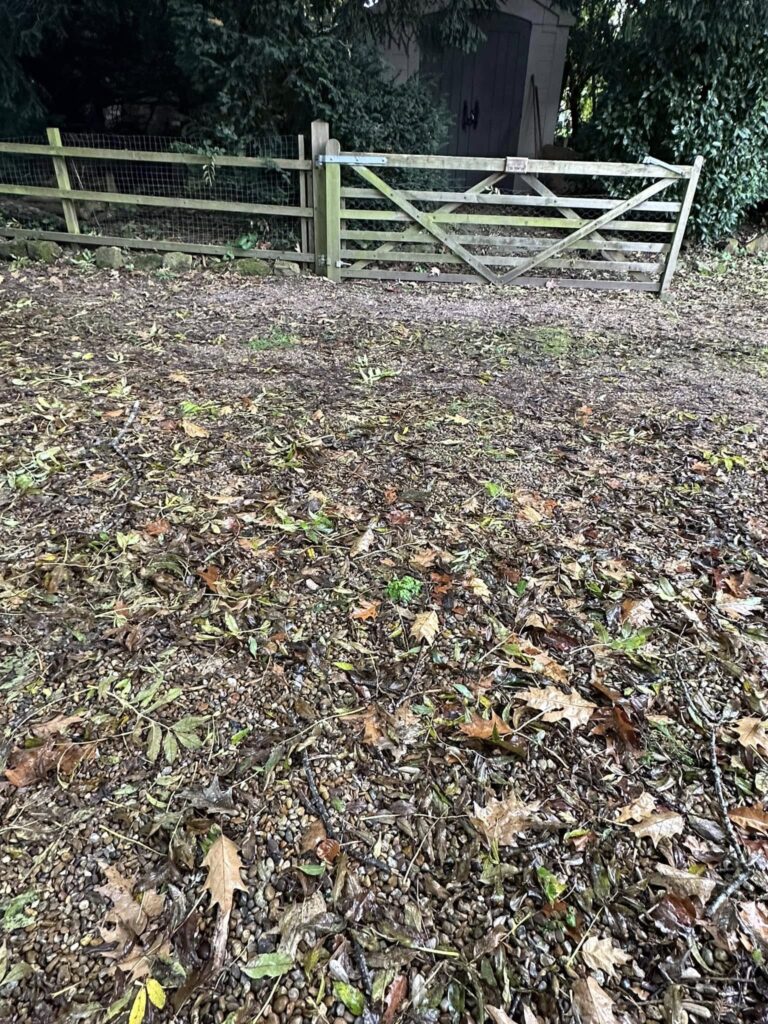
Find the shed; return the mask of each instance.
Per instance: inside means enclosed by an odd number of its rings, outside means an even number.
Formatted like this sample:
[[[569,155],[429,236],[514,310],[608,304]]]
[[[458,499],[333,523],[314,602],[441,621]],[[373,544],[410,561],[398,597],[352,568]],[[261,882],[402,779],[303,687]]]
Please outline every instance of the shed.
[[[576,20],[548,0],[501,0],[498,11],[481,15],[477,21],[486,38],[473,53],[465,53],[458,49],[421,46],[414,37],[405,44],[393,44],[384,48],[383,57],[392,67],[397,79],[404,80],[417,73],[428,77],[445,100],[451,115],[451,127],[446,153],[469,156],[538,155],[544,145],[553,143],[558,116],[569,30]],[[440,18],[439,9],[431,17]]]

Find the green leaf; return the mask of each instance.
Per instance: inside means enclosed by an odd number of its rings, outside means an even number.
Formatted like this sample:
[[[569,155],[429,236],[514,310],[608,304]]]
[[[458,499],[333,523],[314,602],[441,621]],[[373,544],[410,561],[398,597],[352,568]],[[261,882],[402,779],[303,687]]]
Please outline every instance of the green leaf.
[[[333,663],[333,665],[343,671],[354,671],[355,667],[352,663],[344,661],[337,661]]]
[[[24,908],[37,898],[37,893],[33,890],[29,890],[10,900],[6,907],[0,925],[4,931],[12,931],[26,927],[35,922],[35,917],[24,914]]]
[[[195,732],[187,732],[180,729],[178,725],[173,725],[172,729],[179,743],[187,749],[196,750],[202,748],[202,742]]]
[[[150,762],[156,761],[160,751],[162,736],[162,728],[156,723],[152,723],[149,728],[147,735],[147,739],[146,756]]]
[[[566,889],[566,885],[544,866],[537,867],[536,873],[543,892],[547,900],[550,904],[554,904]]]
[[[246,727],[233,734],[230,740],[230,745],[237,746],[250,735],[251,729],[250,727]]]
[[[26,962],[20,962],[12,967],[0,982],[0,988],[11,985],[30,976],[34,973],[32,966]]]
[[[163,742],[163,753],[168,764],[173,764],[177,757],[179,751],[177,741],[172,731],[168,730],[165,734]]]
[[[308,876],[320,876],[324,874],[325,870],[325,865],[323,864],[304,863],[298,865],[298,869]]]
[[[229,611],[224,614],[224,622],[227,629],[230,633],[236,636],[240,636],[240,628],[235,618]]]
[[[361,1016],[365,1008],[365,998],[362,992],[358,989],[350,984],[339,981],[335,981],[333,987],[334,993],[341,1002],[356,1016]]]
[[[284,974],[292,968],[294,961],[293,957],[286,953],[263,953],[239,969],[248,977],[255,980],[266,977],[277,978]]]

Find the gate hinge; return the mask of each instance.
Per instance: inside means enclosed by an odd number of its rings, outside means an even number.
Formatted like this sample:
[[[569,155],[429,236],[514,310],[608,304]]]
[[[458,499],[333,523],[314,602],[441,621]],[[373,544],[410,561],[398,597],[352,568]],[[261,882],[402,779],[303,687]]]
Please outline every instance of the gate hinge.
[[[388,161],[387,156],[360,155],[348,154],[319,154],[316,159],[317,166],[329,164],[368,166],[379,166],[386,165]]]

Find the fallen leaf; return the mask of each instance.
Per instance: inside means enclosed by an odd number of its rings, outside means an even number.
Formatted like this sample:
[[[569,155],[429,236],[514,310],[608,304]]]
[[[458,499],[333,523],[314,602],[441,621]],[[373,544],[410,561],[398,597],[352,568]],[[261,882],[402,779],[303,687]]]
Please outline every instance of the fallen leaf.
[[[515,1024],[513,1019],[505,1010],[488,1005],[485,1008],[487,1014],[495,1024]]]
[[[210,432],[203,426],[188,419],[181,419],[180,424],[183,431],[188,437],[195,438],[206,438],[210,436]]]
[[[368,528],[353,541],[350,550],[352,557],[366,552],[373,546],[375,538],[374,532],[372,528]]]
[[[669,838],[682,832],[684,828],[684,818],[679,813],[669,811],[651,815],[634,825],[629,826],[630,830],[639,838],[650,838],[656,848],[661,838]]]
[[[490,799],[484,807],[474,804],[473,824],[491,842],[495,841],[506,846],[514,846],[517,835],[541,824],[542,819],[537,813],[540,807],[539,801],[527,804],[520,801],[516,795],[512,794],[502,800]]]
[[[168,520],[161,518],[147,523],[143,528],[144,533],[150,536],[162,536],[170,530],[170,524]]]
[[[591,935],[583,944],[581,950],[582,957],[586,965],[593,970],[602,970],[609,977],[614,977],[616,973],[616,967],[630,962],[632,958],[622,950],[614,945],[610,937],[600,939]]]
[[[340,843],[336,839],[327,837],[317,844],[315,852],[319,858],[329,864],[333,864],[339,856],[341,851]]]
[[[391,983],[387,992],[384,1002],[384,1011],[381,1017],[381,1024],[393,1024],[398,1014],[400,1007],[407,996],[408,992],[408,980],[407,976],[402,974],[396,976]]]
[[[739,744],[748,749],[753,749],[761,753],[768,754],[768,720],[753,718],[743,718],[736,721],[733,726],[738,736]]]
[[[686,897],[667,892],[661,899],[652,912],[653,917],[662,930],[672,933],[683,932],[693,927],[698,916],[695,904]]]
[[[439,629],[439,620],[436,612],[433,610],[419,613],[415,616],[410,632],[412,637],[417,640],[422,640],[430,646],[434,641]]]
[[[490,590],[484,580],[479,577],[476,576],[468,578],[467,585],[473,594],[483,600],[489,600],[491,596]]]
[[[655,809],[656,803],[655,797],[648,791],[644,791],[629,804],[621,808],[617,814],[616,821],[622,823],[630,820],[640,822],[650,817]]]
[[[272,978],[278,978],[293,968],[294,958],[290,953],[263,953],[239,968],[250,979],[257,980],[265,977]]]
[[[221,569],[212,563],[203,569],[198,569],[197,574],[205,583],[212,592],[219,593],[219,586],[218,582],[221,576]]]
[[[359,605],[351,611],[350,616],[353,620],[365,621],[374,619],[377,617],[381,602],[362,599]]]
[[[523,1004],[522,1008],[523,1016],[523,1024],[540,1024],[540,1020],[527,1005]]]
[[[378,716],[374,709],[369,709],[364,713],[363,720],[363,742],[372,746],[378,746],[382,741],[386,739],[383,729],[381,728]]]
[[[751,806],[736,807],[729,810],[729,817],[732,822],[741,828],[754,831],[761,835],[768,835],[768,815],[759,804]]]
[[[33,727],[32,734],[39,738],[46,738],[66,732],[71,725],[77,724],[82,721],[82,716],[78,715],[67,716],[59,715],[45,723],[42,723]]]
[[[5,770],[6,779],[16,788],[23,788],[42,780],[54,769],[63,774],[70,774],[83,761],[91,759],[96,754],[96,744],[92,742],[79,744],[64,742],[55,742],[50,737],[40,746],[15,751],[11,758],[11,766]]]
[[[718,883],[713,880],[688,871],[675,868],[663,863],[657,863],[650,878],[651,882],[663,885],[678,895],[689,897],[693,896],[699,899],[704,906],[708,903]]]
[[[592,977],[578,979],[574,984],[572,990],[573,1007],[581,1024],[616,1024],[616,1019],[614,1015],[614,1003],[608,995]]]
[[[751,934],[755,941],[764,946],[768,946],[768,904],[750,901],[739,904],[737,911],[739,919],[746,930]]]
[[[295,956],[299,944],[305,932],[313,927],[315,922],[326,915],[327,911],[326,901],[319,890],[300,904],[288,908],[282,915],[278,924],[278,930],[281,936],[278,952]]]
[[[142,935],[148,925],[150,918],[140,901],[135,899],[133,893],[135,881],[124,876],[112,865],[100,864],[101,868],[108,882],[104,885],[95,887],[97,892],[109,899],[113,906],[108,916],[137,936]],[[157,894],[152,891],[153,895],[150,899],[150,903],[154,909],[156,905],[154,898]]]
[[[563,720],[567,720],[572,730],[587,723],[598,706],[585,699],[575,692],[567,693],[553,686],[539,688],[530,688],[518,691],[513,695],[517,698],[524,700],[528,706],[543,713],[542,720],[546,722],[555,722]]]
[[[427,548],[422,551],[417,552],[410,556],[409,563],[414,566],[422,570],[429,568],[434,563],[438,556],[439,552],[432,548]]]
[[[715,602],[718,609],[731,619],[737,620],[749,617],[754,613],[762,609],[762,600],[758,597],[737,598],[723,591],[718,591],[716,594]]]
[[[618,738],[624,748],[637,749],[640,744],[639,734],[624,708],[617,704],[610,708],[600,709],[601,720],[592,729],[591,734],[607,736],[612,734]]]
[[[622,624],[628,625],[634,628],[639,628],[648,624],[654,616],[654,608],[653,603],[649,598],[639,599],[633,599],[629,598],[622,601],[620,620]]]
[[[477,714],[473,714],[470,722],[462,722],[458,727],[461,732],[473,738],[486,739],[491,739],[495,736],[510,734],[513,730],[493,711],[490,719],[485,719]]]
[[[301,853],[310,853],[314,852],[319,843],[326,839],[326,831],[324,823],[319,818],[315,818],[305,830],[301,837],[299,849]]]
[[[235,843],[222,833],[213,843],[203,861],[203,865],[209,871],[203,887],[211,893],[211,905],[219,905],[222,915],[229,915],[232,908],[235,890],[247,891],[242,882],[240,873],[242,865]]]

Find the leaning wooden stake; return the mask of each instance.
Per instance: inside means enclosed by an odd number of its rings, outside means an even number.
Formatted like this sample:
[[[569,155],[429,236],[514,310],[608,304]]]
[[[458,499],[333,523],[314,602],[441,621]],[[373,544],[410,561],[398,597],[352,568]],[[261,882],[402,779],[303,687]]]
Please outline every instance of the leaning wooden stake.
[[[700,154],[695,158],[690,175],[670,247],[660,285],[659,293],[663,294],[669,289],[676,266],[686,229],[704,159]]]
[[[67,198],[62,198],[62,205],[67,231],[74,234],[80,234],[77,212],[74,200]],[[64,157],[52,156],[57,185],[60,190],[72,191],[66,161]],[[62,147],[62,142],[59,128],[48,128],[46,132],[49,144],[56,147]]]
[[[340,278],[340,246],[341,184],[340,165],[336,163],[323,164],[325,182],[325,276],[330,280],[338,282]],[[326,147],[326,155],[337,156],[340,152],[340,146],[338,140],[330,139]]]

